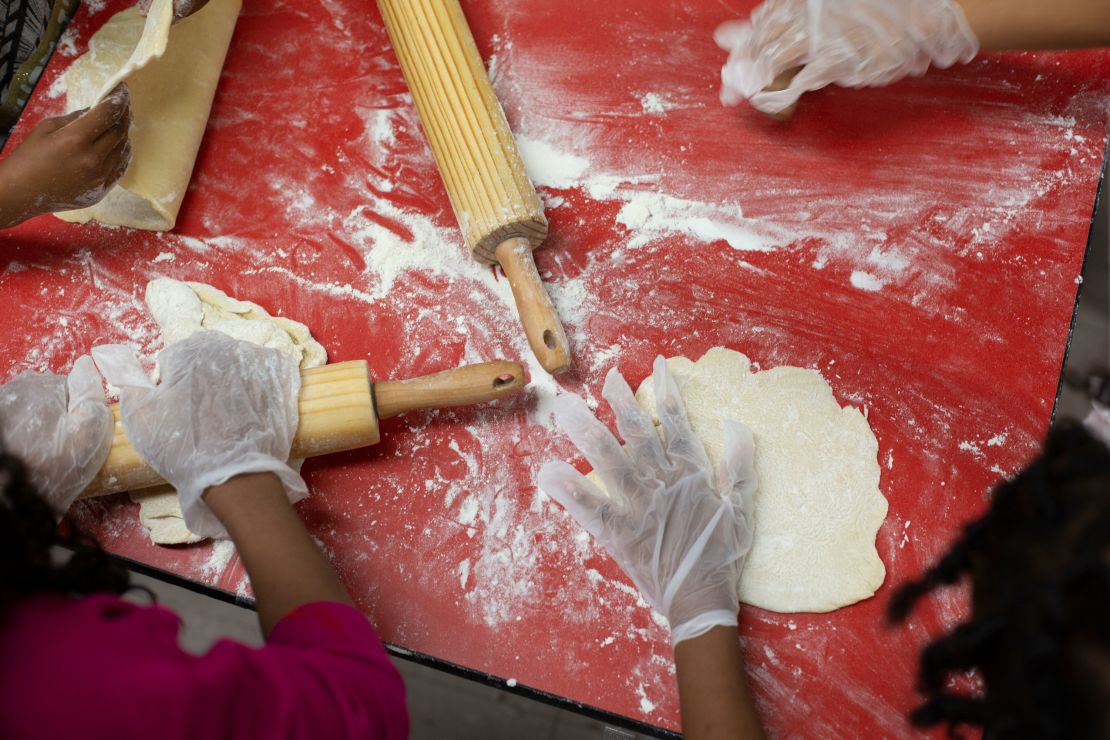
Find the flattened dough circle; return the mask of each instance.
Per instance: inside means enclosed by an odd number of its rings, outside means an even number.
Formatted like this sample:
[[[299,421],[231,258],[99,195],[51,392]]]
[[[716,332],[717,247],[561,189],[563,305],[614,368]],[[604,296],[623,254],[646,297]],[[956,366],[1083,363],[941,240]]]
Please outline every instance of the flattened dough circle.
[[[695,363],[680,356],[667,361],[685,400],[691,425],[702,441],[712,463],[716,466],[723,448],[722,421],[732,418],[747,424],[754,436],[758,487],[754,496],[755,539],[739,584],[741,602],[776,612],[828,612],[873,596],[885,578],[885,568],[874,545],[889,505],[879,489],[878,445],[866,419],[856,408],[840,407],[823,377],[813,370],[785,366],[755,373],[747,356],[724,348],[713,348]],[[654,392],[649,377],[636,392],[637,401],[656,419]]]

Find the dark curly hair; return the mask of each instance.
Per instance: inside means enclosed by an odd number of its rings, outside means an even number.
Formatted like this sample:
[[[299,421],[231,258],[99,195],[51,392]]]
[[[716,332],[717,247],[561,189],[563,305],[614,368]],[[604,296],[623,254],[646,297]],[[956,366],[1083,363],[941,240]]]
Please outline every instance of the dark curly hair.
[[[903,621],[920,599],[939,587],[970,576],[972,585],[972,617],[926,647],[920,658],[919,689],[927,698],[910,716],[916,726],[947,724],[952,735],[961,724],[986,727],[992,738],[1110,738],[1110,450],[1079,424],[1067,421],[1048,435],[1043,454],[1014,479],[998,486],[988,513],[968,525],[950,551],[918,580],[902,585],[887,606],[891,621]],[[981,698],[945,690],[950,675],[974,669],[979,671],[986,687]]]
[[[31,483],[24,465],[19,459],[0,448],[0,614],[27,597],[37,594],[57,593],[78,595],[99,592],[122,593],[131,589],[129,573],[121,562],[111,559],[95,541],[83,534],[75,524],[67,520],[58,526],[53,509]],[[57,561],[51,550],[57,545],[69,549],[72,554],[62,562]]]

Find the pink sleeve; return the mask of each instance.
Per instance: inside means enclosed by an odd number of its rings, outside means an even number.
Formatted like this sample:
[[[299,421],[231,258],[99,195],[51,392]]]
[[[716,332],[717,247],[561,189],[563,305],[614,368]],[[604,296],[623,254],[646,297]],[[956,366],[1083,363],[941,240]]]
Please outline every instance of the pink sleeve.
[[[254,649],[223,640],[197,661],[186,713],[192,726],[186,736],[227,737],[341,738],[346,737],[398,739],[407,737],[409,727],[403,683],[377,635],[365,617],[350,606],[332,602],[318,602],[298,607],[275,625],[264,648]]]

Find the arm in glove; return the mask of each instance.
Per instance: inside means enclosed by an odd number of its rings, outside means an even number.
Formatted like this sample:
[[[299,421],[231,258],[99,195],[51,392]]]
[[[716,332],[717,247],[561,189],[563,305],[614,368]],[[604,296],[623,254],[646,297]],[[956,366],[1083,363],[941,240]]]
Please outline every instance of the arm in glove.
[[[187,528],[201,536],[226,537],[224,527],[202,499],[205,490],[246,472],[273,472],[280,479],[291,502],[307,496],[305,482],[286,464],[298,425],[297,401],[301,378],[296,363],[280,352],[236,340],[218,332],[198,332],[187,339],[169,347],[160,354],[161,383],[155,387],[130,351],[118,345],[95,348],[92,355],[109,382],[120,387],[121,422],[130,442],[147,463],[177,489]]]
[[[853,88],[885,85],[907,76],[921,76],[931,65],[943,68],[970,61],[979,52],[979,42],[956,0],[767,0],[754,10],[749,21],[724,23],[714,35],[719,46],[730,54],[722,70],[721,102],[730,106],[749,98],[754,107],[769,114],[778,114],[794,105],[804,93],[833,84]],[[784,89],[768,89],[775,82],[797,69],[797,73]]]
[[[599,541],[629,575],[650,603],[669,620],[675,644],[702,634],[717,625],[737,626],[738,580],[752,540],[751,498],[755,488],[751,431],[737,421],[725,423],[725,451],[715,471],[688,422],[683,401],[663,358],[656,358],[653,379],[665,439],[661,441],[649,416],[638,406],[626,381],[614,370],[609,373],[602,393],[615,412],[617,428],[626,443],[626,448],[592,415],[579,397],[564,394],[556,399],[556,420],[601,477],[607,491],[602,491],[567,463],[549,463],[540,472],[539,485]]]
[[[114,429],[114,419],[106,404],[101,379],[90,357],[84,356],[78,359],[68,377],[51,374],[24,373],[0,388],[0,440],[7,451],[21,459],[28,468],[31,481],[60,517],[93,479],[108,456]]]

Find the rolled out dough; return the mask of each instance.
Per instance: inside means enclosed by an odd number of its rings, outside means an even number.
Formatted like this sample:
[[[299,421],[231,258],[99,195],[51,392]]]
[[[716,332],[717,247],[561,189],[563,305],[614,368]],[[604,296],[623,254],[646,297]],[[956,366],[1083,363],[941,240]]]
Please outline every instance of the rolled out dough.
[[[755,373],[747,356],[724,348],[713,348],[695,363],[684,357],[667,359],[686,404],[691,426],[702,441],[711,462],[716,465],[723,451],[723,420],[736,419],[749,426],[754,436],[758,487],[754,495],[754,541],[738,587],[741,602],[776,612],[828,612],[872,596],[885,579],[885,569],[875,547],[876,536],[889,508],[879,489],[878,445],[866,419],[855,407],[840,408],[823,376],[813,370],[785,366]],[[656,419],[654,390],[650,377],[636,391],[637,402]]]
[[[167,46],[174,13],[173,0],[153,0],[149,8],[140,38],[127,61],[102,84],[92,104],[98,103],[121,82],[125,82],[132,74],[163,55]]]
[[[305,325],[287,318],[272,316],[260,306],[251,302],[238,300],[211,286],[201,283],[159,278],[148,282],[145,298],[149,310],[162,331],[164,344],[168,346],[188,337],[198,330],[215,330],[245,341],[279,350],[293,358],[302,370],[327,364],[326,350],[314,339]],[[157,544],[185,544],[202,540],[186,528],[176,493],[170,486],[130,493],[133,501],[140,504],[140,521],[149,530],[152,541]]]
[[[89,50],[75,61],[66,72],[67,112],[91,106],[123,79],[129,88],[133,118],[131,132],[132,162],[124,176],[100,203],[88,208],[54,214],[62,220],[83,223],[93,220],[108,224],[151,230],[172,230],[189,182],[242,0],[211,0],[202,10],[172,26],[172,0],[155,0],[145,20],[134,6],[116,14],[90,39]]]

